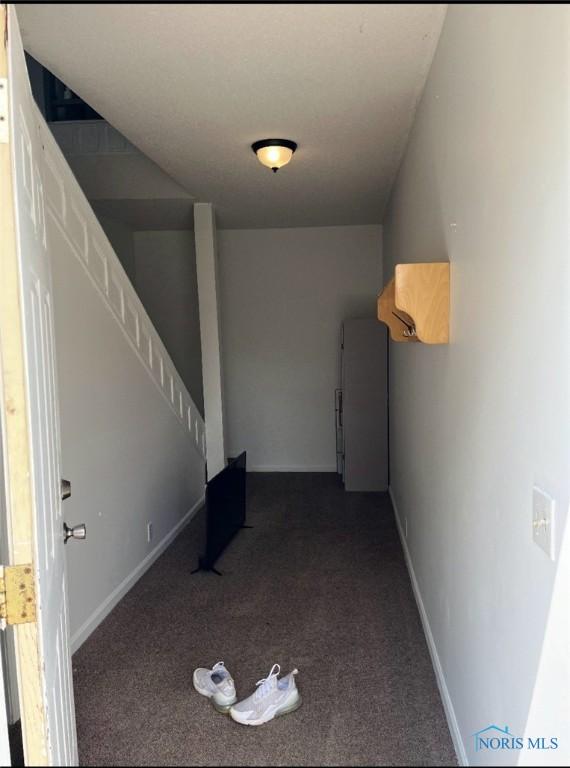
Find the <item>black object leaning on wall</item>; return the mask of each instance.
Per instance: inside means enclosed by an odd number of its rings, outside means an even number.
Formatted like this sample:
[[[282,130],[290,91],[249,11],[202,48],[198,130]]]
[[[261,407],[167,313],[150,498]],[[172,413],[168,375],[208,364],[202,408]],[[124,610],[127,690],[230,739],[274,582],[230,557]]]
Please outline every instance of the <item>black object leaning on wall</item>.
[[[200,558],[198,570],[208,570],[221,575],[214,567],[217,560],[239,530],[245,527],[246,511],[246,451],[235,458],[230,460],[225,468],[207,483],[206,490],[206,513],[207,517],[205,554]]]

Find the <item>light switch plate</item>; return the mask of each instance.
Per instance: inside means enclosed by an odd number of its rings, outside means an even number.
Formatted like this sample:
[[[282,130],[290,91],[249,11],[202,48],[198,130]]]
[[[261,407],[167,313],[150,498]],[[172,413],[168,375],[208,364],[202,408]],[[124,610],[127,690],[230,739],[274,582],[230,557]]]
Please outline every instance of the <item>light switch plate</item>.
[[[555,519],[555,501],[551,496],[541,489],[534,485],[533,490],[533,510],[532,523],[533,539],[536,544],[543,549],[551,560],[555,559],[554,547],[555,537],[555,531],[554,527]]]

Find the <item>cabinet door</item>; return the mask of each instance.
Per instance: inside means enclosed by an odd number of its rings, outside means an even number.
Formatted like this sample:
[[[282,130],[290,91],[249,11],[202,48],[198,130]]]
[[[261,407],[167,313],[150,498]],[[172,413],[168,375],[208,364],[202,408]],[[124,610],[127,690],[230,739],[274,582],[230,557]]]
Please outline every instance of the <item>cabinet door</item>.
[[[388,421],[387,398],[387,340],[386,327],[375,318],[347,320],[344,324],[343,377],[343,419],[345,454],[345,490],[350,491],[385,491],[388,486]]]

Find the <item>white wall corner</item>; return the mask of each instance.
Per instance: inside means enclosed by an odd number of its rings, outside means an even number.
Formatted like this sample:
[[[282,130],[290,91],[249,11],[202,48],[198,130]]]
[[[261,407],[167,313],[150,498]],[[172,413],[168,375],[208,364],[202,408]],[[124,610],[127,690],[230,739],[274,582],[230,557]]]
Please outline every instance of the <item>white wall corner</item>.
[[[215,218],[211,203],[196,203],[194,207],[196,258],[202,356],[202,365],[208,481],[224,468],[226,459],[224,423],[220,306],[218,283],[218,257],[217,252]]]

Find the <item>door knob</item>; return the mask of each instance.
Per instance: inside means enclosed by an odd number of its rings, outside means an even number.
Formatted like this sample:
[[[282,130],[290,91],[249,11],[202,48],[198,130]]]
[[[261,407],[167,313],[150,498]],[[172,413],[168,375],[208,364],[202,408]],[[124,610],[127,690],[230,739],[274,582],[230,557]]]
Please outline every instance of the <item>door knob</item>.
[[[61,497],[62,501],[65,500],[71,496],[71,484],[69,480],[61,479],[60,485],[61,489]]]
[[[70,528],[64,521],[64,544],[71,538],[79,540],[83,540],[86,539],[86,524],[79,524]]]

